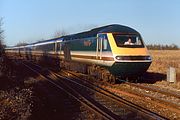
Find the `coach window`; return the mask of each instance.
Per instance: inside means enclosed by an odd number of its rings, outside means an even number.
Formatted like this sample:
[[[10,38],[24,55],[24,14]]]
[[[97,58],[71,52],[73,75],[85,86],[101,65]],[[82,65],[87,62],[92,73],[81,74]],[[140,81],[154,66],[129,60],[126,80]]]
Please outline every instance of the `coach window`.
[[[60,42],[57,42],[57,52],[60,51]]]

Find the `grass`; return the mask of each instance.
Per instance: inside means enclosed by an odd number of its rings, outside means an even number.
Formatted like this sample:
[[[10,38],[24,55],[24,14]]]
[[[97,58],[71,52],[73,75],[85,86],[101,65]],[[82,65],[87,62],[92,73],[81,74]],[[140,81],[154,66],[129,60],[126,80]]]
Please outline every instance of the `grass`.
[[[149,51],[152,57],[153,61],[149,69],[148,70],[149,72],[153,72],[158,73],[166,74],[168,69],[170,68],[168,67],[174,67],[176,69],[177,79],[178,80],[180,81],[180,50],[151,50]]]

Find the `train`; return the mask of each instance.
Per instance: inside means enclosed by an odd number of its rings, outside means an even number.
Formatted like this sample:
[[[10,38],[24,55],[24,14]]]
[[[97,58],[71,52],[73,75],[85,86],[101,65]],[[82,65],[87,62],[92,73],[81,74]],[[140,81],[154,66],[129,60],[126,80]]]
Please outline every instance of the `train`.
[[[152,59],[142,38],[139,32],[132,28],[127,26],[116,24],[113,24],[95,28],[84,32],[73,34],[63,36],[41,41],[21,46],[7,47],[5,50],[6,54],[9,55],[19,57],[24,59],[37,60],[44,55],[48,56],[49,58],[56,59],[60,62],[59,66],[66,69],[72,70],[89,74],[94,76],[100,79],[104,79],[113,83],[117,81],[117,78],[122,79],[127,79],[133,77],[139,78],[142,74],[146,72],[152,62]]]

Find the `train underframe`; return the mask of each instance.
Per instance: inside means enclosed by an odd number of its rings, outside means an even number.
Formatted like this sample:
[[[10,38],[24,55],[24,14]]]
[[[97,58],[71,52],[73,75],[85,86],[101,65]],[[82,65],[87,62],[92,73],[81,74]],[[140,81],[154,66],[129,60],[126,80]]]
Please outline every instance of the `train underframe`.
[[[104,80],[110,83],[116,83],[117,81],[116,82],[116,77],[109,72],[108,69],[105,68],[94,64],[88,64],[76,62],[65,61],[61,61],[60,66],[60,67],[65,69],[68,70],[78,72],[89,75],[98,80]]]
[[[126,74],[122,72],[122,74],[120,75],[115,75],[110,73],[111,69],[108,69],[108,68],[93,64],[89,64],[72,61],[67,61],[60,59],[59,59],[58,55],[33,55],[29,56],[20,54],[18,58],[17,55],[17,54],[15,55],[10,55],[12,58],[12,56],[16,56],[15,58],[18,59],[24,59],[36,62],[37,63],[44,66],[45,67],[51,68],[55,68],[57,70],[64,69],[73,71],[78,72],[85,74],[89,74],[87,75],[92,76],[96,79],[99,80],[103,80],[113,84],[118,82],[121,81],[128,81],[135,82],[139,80],[141,80],[141,74],[135,75],[137,76],[129,75],[124,75]],[[147,63],[147,67],[142,71],[146,71],[146,70],[149,66]],[[132,77],[129,77],[130,76]]]
[[[99,66],[100,65],[90,64],[80,63],[78,62],[62,61],[60,66],[65,69],[82,73],[87,74],[90,76],[92,76],[98,80],[101,80],[106,81],[112,84],[126,81],[133,82],[140,82],[142,79],[142,74],[146,72],[148,68],[151,63],[141,62],[143,63],[132,63],[131,65],[129,62],[127,66],[129,67],[122,66],[125,65],[128,63],[125,63],[122,65],[122,63],[115,63],[116,67],[119,66],[116,64],[119,64],[121,68],[120,70],[118,69],[118,72],[120,73],[117,73],[118,75],[113,71],[114,69],[116,72],[117,69],[111,67],[113,70],[109,69],[110,68]],[[112,71],[115,74],[111,74]],[[138,65],[138,69],[137,67]]]

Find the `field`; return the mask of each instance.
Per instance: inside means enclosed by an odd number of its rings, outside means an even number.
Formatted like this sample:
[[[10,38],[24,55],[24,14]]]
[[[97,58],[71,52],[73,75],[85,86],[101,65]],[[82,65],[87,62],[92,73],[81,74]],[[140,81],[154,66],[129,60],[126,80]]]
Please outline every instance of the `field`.
[[[169,67],[174,67],[176,69],[176,73],[177,81],[180,81],[180,50],[150,50],[150,53],[152,57],[153,61],[149,69],[148,68],[148,72],[151,72],[163,74],[167,74],[167,69],[168,71]]]

